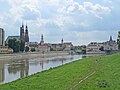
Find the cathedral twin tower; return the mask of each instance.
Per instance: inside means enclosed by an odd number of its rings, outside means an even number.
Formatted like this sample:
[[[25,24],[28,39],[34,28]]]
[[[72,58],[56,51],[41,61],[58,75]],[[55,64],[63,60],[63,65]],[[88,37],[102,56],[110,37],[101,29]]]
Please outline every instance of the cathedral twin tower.
[[[28,43],[29,41],[28,28],[27,23],[24,31],[24,25],[22,23],[22,26],[20,28],[20,40],[21,40]]]

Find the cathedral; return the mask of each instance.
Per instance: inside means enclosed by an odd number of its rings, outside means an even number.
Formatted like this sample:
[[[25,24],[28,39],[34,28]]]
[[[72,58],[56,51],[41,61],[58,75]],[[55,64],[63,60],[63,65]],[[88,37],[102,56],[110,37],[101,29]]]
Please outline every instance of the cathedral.
[[[20,28],[20,40],[26,42],[24,43],[29,43],[29,37],[28,32],[28,28],[27,23],[24,31],[24,25],[22,23],[22,26]]]

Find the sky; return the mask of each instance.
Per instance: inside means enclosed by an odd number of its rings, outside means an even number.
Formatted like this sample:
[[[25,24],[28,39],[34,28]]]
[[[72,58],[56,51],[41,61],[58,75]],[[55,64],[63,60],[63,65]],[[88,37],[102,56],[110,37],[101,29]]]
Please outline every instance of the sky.
[[[19,27],[20,29],[22,23],[27,24],[29,29],[29,33],[30,41],[33,42],[35,41],[40,42],[41,34],[45,35],[44,36],[44,41],[47,43],[57,43],[61,42],[62,37],[63,38],[65,42],[71,42],[75,45],[86,45],[90,43],[91,42],[95,42],[95,41],[99,42],[103,42],[109,40],[110,35],[114,37],[113,38],[115,41],[117,39],[118,31],[120,31],[120,0],[0,0],[0,28],[3,28],[5,31],[5,37],[10,36],[14,36],[19,35]]]

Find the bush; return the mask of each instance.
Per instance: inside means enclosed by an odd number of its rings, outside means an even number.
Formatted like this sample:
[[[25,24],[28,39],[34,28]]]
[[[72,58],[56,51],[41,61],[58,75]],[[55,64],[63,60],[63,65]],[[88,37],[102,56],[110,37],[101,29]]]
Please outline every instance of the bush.
[[[35,48],[31,48],[31,52],[35,52],[36,51]]]
[[[109,86],[107,81],[105,80],[101,80],[97,82],[97,85],[102,88],[105,88]]]

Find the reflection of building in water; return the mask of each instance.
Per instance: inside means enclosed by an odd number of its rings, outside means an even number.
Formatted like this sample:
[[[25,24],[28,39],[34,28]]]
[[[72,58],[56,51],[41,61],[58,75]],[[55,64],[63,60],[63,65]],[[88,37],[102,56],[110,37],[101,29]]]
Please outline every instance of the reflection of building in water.
[[[5,75],[4,70],[4,66],[1,62],[0,64],[0,82],[3,82],[5,78],[4,77],[4,73]]]
[[[44,65],[43,59],[41,62],[40,60],[40,65],[42,68],[43,71],[43,63]]]
[[[21,64],[20,73],[20,77],[23,77],[28,75],[29,67],[29,61],[27,60],[22,62],[24,63],[23,67]]]
[[[29,61],[27,60],[23,61],[12,62],[9,66],[8,69],[9,74],[10,73],[17,74],[15,73],[20,72],[20,77],[23,77],[28,75],[29,67]]]

